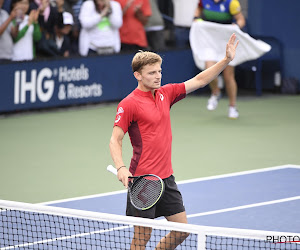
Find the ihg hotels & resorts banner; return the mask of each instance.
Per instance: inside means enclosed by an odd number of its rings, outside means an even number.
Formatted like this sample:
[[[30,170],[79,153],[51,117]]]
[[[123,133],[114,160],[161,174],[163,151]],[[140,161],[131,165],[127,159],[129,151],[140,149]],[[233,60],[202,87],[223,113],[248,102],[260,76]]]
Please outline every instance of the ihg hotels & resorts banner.
[[[0,113],[14,111],[66,106],[77,104],[94,103],[117,100],[121,99],[136,87],[136,83],[130,73],[130,61],[131,57],[127,56],[118,56],[118,63],[123,67],[117,67],[116,62],[116,57],[112,56],[108,57],[82,58],[63,60],[26,62],[5,64],[0,65],[1,80],[0,89]]]

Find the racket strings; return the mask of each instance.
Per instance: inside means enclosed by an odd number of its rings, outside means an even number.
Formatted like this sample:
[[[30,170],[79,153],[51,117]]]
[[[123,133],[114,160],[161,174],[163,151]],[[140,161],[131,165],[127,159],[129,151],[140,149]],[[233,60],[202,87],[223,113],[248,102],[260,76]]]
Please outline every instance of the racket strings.
[[[156,177],[148,176],[139,179],[135,181],[130,189],[131,196],[131,200],[135,207],[142,209],[146,209],[152,206],[159,200],[162,193],[163,188],[163,184],[161,180]]]

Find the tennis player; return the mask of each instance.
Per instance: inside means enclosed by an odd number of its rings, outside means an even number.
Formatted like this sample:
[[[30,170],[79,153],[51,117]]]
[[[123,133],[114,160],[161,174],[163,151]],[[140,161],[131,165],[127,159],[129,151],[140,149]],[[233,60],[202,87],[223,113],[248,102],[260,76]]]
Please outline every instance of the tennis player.
[[[161,85],[162,73],[162,59],[157,53],[139,51],[134,56],[132,62],[132,68],[134,76],[138,83],[137,88],[119,103],[110,142],[110,149],[111,155],[118,172],[117,177],[127,189],[129,176],[137,176],[147,174],[154,174],[163,179],[165,186],[165,191],[159,203],[150,209],[143,211],[135,209],[127,198],[126,215],[148,218],[155,218],[163,216],[169,221],[183,223],[187,223],[187,218],[181,194],[176,185],[171,162],[171,151],[172,137],[170,117],[170,109],[172,105],[182,99],[188,94],[208,84],[219,75],[234,58],[238,40],[236,43],[236,35],[232,34],[227,44],[225,56],[221,61],[190,79],[182,83]],[[187,233],[171,232],[162,238],[157,247],[159,249],[174,249],[185,240],[188,235]],[[151,236],[151,228],[141,227],[136,226],[131,246],[131,249],[144,249]],[[128,132],[133,149],[133,154],[129,169],[125,166],[122,156],[122,142],[126,132]]]

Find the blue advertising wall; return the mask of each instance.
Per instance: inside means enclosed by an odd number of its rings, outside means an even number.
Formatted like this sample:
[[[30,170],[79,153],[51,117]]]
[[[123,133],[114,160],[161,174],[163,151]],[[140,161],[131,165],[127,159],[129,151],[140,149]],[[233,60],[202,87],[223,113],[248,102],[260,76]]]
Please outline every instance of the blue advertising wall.
[[[78,104],[96,103],[119,100],[123,98],[131,92],[138,85],[133,76],[131,68],[131,62],[133,54],[116,55],[96,57],[64,59],[60,60],[36,61],[29,62],[4,64],[0,65],[0,73],[1,77],[0,90],[0,113],[37,109],[66,106]],[[171,51],[162,53],[163,63],[163,79],[162,84],[170,82],[181,82],[188,79],[196,74],[197,72],[190,50],[181,50],[177,51]]]

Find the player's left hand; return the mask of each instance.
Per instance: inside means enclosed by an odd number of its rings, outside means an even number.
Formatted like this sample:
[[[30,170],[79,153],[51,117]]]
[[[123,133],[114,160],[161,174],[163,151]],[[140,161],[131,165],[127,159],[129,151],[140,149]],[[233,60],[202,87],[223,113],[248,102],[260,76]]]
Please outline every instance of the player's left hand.
[[[236,35],[233,33],[230,38],[227,44],[226,49],[226,56],[231,62],[234,59],[236,50],[237,47],[239,42],[238,39],[236,42]]]

